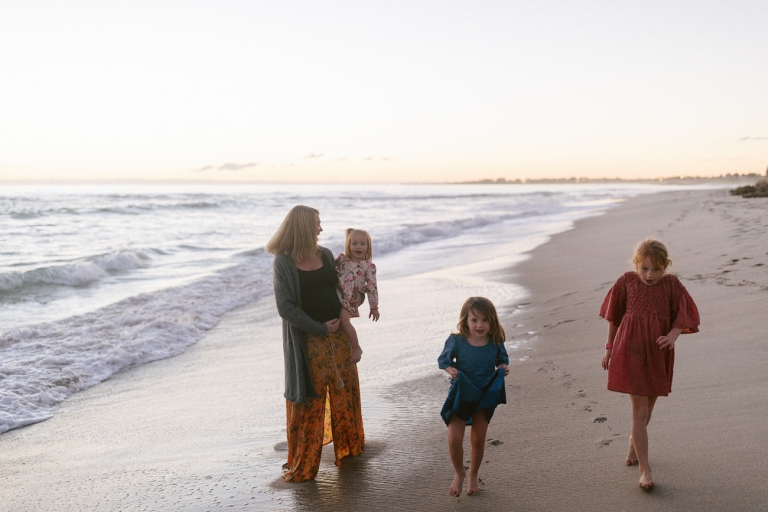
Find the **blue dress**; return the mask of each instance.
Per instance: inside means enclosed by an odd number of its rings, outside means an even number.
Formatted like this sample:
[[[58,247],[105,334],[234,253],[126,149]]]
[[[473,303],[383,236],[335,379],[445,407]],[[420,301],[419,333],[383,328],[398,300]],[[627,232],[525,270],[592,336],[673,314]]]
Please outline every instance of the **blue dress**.
[[[462,336],[452,335],[446,340],[444,349],[438,359],[439,369],[445,369],[452,366],[459,370],[457,378],[452,380],[450,389],[442,410],[441,414],[447,426],[453,414],[471,424],[472,415],[485,408],[487,420],[490,421],[497,405],[506,402],[504,379],[504,369],[495,367],[501,364],[508,365],[509,359],[503,343],[497,345],[490,341],[482,347],[473,346]]]

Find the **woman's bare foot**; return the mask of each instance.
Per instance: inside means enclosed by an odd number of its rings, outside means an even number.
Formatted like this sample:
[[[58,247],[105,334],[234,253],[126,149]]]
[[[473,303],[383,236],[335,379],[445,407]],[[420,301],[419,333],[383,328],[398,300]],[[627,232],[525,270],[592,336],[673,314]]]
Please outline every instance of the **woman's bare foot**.
[[[629,447],[628,452],[625,463],[628,467],[636,464],[638,464],[638,459],[632,441],[632,437],[630,434],[629,441]]]
[[[466,475],[464,471],[460,473],[456,473],[452,484],[449,490],[449,494],[455,497],[459,497],[461,493],[464,479]]]
[[[481,490],[478,479],[477,475],[473,476],[470,473],[469,480],[469,486],[467,494],[472,495],[480,492]]]
[[[638,483],[639,487],[645,490],[650,490],[654,488],[654,483],[650,471],[645,473],[641,474],[640,479]]]

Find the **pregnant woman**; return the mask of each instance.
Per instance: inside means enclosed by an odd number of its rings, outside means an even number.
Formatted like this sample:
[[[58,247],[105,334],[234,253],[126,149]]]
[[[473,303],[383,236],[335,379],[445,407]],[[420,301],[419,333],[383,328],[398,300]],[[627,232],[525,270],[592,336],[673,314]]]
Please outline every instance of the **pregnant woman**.
[[[351,361],[352,347],[339,322],[341,305],[336,292],[338,279],[332,251],[318,245],[318,237],[322,229],[318,210],[299,205],[292,208],[266,247],[267,252],[274,254],[274,284],[277,309],[282,319],[285,374],[286,420],[288,450],[288,460],[281,470],[284,481],[296,483],[314,479],[318,472],[323,444],[333,442],[337,467],[343,457],[363,453],[364,437],[357,366]]]

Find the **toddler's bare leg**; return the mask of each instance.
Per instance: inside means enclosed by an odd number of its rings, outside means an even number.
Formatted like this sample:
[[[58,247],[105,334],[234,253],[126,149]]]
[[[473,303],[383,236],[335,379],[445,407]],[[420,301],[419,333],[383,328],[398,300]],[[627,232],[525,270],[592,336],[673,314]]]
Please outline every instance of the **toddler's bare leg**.
[[[479,469],[482,463],[484,452],[488,423],[485,410],[481,410],[473,416],[470,436],[471,444],[471,449],[468,496],[481,491],[479,484],[478,477]]]
[[[448,441],[450,458],[455,472],[455,476],[448,493],[455,497],[459,497],[461,493],[464,479],[466,475],[463,463],[463,441],[466,422],[457,416],[452,416],[448,426]]]
[[[645,490],[649,490],[654,487],[648,455],[648,439],[647,426],[656,397],[650,397],[630,395],[632,407],[632,443],[638,460],[640,479],[638,485]]]
[[[361,358],[362,352],[356,331],[351,322],[351,315],[346,309],[342,307],[341,310],[340,320],[343,331],[347,334],[352,346],[352,351],[350,359],[353,364],[355,364],[359,362]]]

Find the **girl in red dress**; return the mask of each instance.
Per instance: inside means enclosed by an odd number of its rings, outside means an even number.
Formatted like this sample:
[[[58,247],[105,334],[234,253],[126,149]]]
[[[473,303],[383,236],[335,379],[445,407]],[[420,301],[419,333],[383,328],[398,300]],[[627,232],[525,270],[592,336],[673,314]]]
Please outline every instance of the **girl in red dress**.
[[[635,272],[625,272],[609,290],[599,314],[609,322],[608,337],[602,362],[603,369],[608,370],[608,390],[630,394],[632,413],[632,426],[626,465],[639,464],[639,486],[646,490],[652,489],[654,484],[648,459],[648,439],[647,428],[657,397],[667,396],[671,389],[674,361],[674,345],[680,334],[698,332],[699,316],[695,303],[677,277],[665,272],[671,263],[665,246],[657,240],[649,238],[638,244],[633,259]]]

